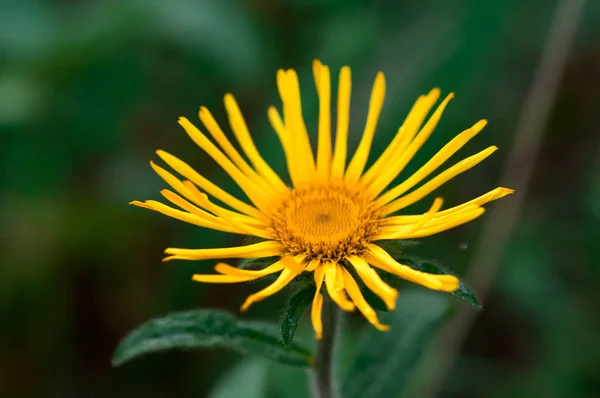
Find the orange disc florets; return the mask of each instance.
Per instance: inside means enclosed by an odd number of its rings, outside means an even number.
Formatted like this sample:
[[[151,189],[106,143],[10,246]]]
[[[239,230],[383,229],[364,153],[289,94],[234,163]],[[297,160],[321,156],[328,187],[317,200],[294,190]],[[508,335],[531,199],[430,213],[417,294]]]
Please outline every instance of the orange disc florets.
[[[365,250],[367,245],[378,230],[378,222],[379,216],[373,203],[357,190],[349,188],[343,185],[321,185],[293,190],[281,201],[278,207],[271,215],[271,227],[274,231],[277,239],[286,246],[290,254],[305,254],[308,260],[315,259],[338,261],[350,255],[362,254]]]

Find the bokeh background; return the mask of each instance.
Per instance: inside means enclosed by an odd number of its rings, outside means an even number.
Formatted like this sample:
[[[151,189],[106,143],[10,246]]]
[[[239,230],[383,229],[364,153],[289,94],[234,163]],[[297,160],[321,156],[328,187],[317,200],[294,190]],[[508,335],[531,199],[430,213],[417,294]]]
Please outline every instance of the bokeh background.
[[[353,67],[353,95],[350,146],[355,148],[364,125],[372,81],[379,69],[387,74],[387,96],[373,151],[384,149],[417,96],[436,86],[457,95],[431,139],[409,166],[414,170],[457,133],[485,116],[491,124],[454,159],[458,159],[495,143],[501,150],[482,164],[438,190],[448,205],[457,204],[497,187],[550,28],[555,0],[418,1],[316,0],[249,0],[241,1],[141,0],[67,1],[3,0],[0,4],[0,254],[0,397],[213,397],[228,373],[236,373],[229,382],[241,387],[264,382],[268,397],[299,398],[308,396],[304,371],[286,366],[244,362],[240,355],[222,350],[172,353],[141,358],[114,370],[109,359],[120,338],[143,321],[176,310],[204,307],[222,308],[236,312],[244,297],[258,286],[206,286],[189,281],[193,272],[211,269],[211,262],[160,263],[164,247],[218,247],[240,243],[239,237],[200,229],[126,204],[133,199],[157,199],[164,184],[148,165],[158,147],[172,152],[235,193],[233,183],[181,130],[175,120],[183,115],[195,120],[199,105],[206,105],[226,128],[222,99],[226,92],[235,93],[262,154],[283,174],[285,163],[277,140],[266,119],[267,105],[278,103],[274,73],[281,67],[296,67],[301,79],[306,120],[314,133],[317,119],[317,99],[312,80],[311,61],[318,57],[335,71],[345,64]],[[562,74],[540,148],[515,227],[503,252],[485,310],[478,316],[438,393],[444,397],[600,397],[600,265],[600,1],[588,0]],[[484,221],[480,220],[424,241],[417,253],[439,260],[464,276]],[[287,294],[282,293],[252,308],[244,317],[277,320]],[[363,320],[348,322],[351,332],[342,343],[352,347]],[[313,340],[308,323],[302,324],[299,338]]]

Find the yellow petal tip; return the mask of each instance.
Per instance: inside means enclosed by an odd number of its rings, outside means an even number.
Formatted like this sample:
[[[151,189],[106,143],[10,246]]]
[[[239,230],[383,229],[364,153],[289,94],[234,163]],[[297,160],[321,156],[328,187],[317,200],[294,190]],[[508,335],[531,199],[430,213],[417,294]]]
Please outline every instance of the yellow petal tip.
[[[499,192],[494,197],[494,199],[498,199],[507,195],[513,194],[516,191],[513,189],[501,187],[500,189],[499,187]]]
[[[488,123],[488,120],[484,119],[480,120],[472,127],[475,129],[480,130],[484,128]]]
[[[241,305],[240,310],[241,312],[245,312],[253,303],[253,301],[247,300]]]
[[[379,331],[386,332],[392,329],[391,328],[389,325],[382,324],[378,322],[377,323],[373,323],[373,324]]]
[[[234,97],[232,93],[226,93],[224,96],[224,100],[226,104],[229,103],[233,102],[235,101]]]

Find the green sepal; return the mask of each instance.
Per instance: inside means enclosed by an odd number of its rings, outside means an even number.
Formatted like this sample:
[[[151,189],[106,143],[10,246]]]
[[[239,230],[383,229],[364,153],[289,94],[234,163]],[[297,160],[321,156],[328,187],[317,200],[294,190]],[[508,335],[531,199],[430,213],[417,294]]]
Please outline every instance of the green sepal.
[[[380,398],[399,397],[408,384],[415,369],[426,348],[433,338],[448,315],[450,306],[446,297],[440,293],[423,290],[407,289],[399,296],[396,312],[378,313],[381,322],[391,326],[391,330],[383,333],[371,327],[367,328],[356,358],[344,379],[341,396],[345,398]]]
[[[300,366],[310,366],[313,361],[313,356],[310,350],[298,343],[291,344],[286,348],[281,345],[278,331],[274,325],[265,323],[239,320],[230,314],[215,310],[192,310],[183,312],[172,313],[164,317],[151,320],[143,324],[128,334],[120,343],[112,358],[112,366],[118,366],[132,359],[145,354],[175,349],[182,349],[224,347],[248,354],[262,356],[278,362]]]
[[[311,303],[314,297],[316,289],[315,285],[308,285],[295,293],[290,299],[285,309],[281,322],[281,335],[284,347],[288,347],[292,343],[294,335],[298,325],[298,322],[305,310]]]

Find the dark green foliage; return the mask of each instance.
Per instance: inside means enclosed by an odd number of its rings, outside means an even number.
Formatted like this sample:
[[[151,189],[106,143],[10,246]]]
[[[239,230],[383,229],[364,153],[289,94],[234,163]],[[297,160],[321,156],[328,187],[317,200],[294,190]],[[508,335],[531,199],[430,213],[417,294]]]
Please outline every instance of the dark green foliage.
[[[280,256],[269,257],[252,259],[245,259],[239,262],[238,268],[250,270],[261,270],[267,267],[280,260]]]
[[[266,323],[242,321],[225,312],[213,310],[193,310],[184,312],[173,313],[164,317],[151,320],[143,324],[133,331],[122,340],[113,357],[112,362],[114,366],[118,366],[134,358],[145,354],[175,349],[207,348],[214,347],[227,347],[244,353],[262,356],[278,362],[300,366],[309,366],[312,361],[312,354],[308,349],[297,343],[290,344],[285,348],[281,346],[277,332],[274,326]]]
[[[291,344],[300,318],[305,310],[311,303],[315,294],[316,289],[315,285],[308,285],[293,295],[289,301],[282,318],[281,323],[281,335],[285,347],[287,347]]]
[[[342,394],[343,398],[387,398],[399,396],[408,383],[421,355],[440,327],[448,312],[449,306],[444,296],[438,293],[428,291],[411,289],[403,292],[398,301],[396,311],[392,312],[379,314],[380,320],[391,326],[391,331],[384,333],[380,332],[373,328],[367,328],[365,337],[358,354],[348,373],[343,379]]]

